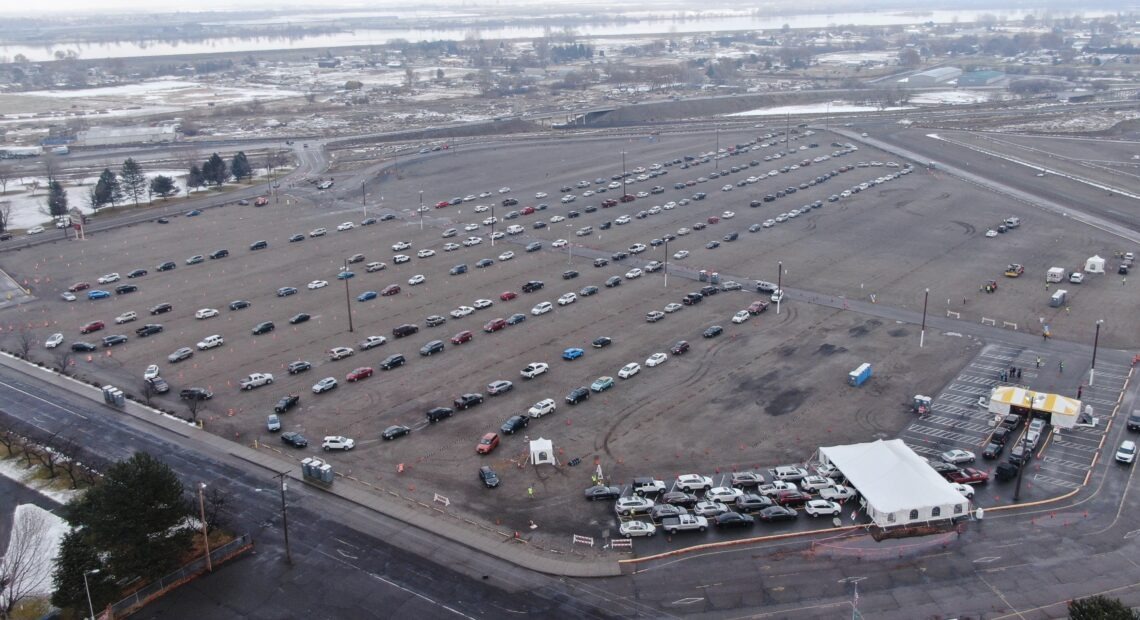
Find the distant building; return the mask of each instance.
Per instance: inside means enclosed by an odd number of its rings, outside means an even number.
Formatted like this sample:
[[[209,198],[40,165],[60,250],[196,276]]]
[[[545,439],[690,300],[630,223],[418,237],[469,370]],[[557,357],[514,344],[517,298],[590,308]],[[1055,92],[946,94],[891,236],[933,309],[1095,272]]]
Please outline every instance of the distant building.
[[[329,59],[327,58],[318,60],[317,64],[319,68],[334,68],[339,67],[341,63],[340,59],[335,58]]]
[[[1096,92],[1080,89],[1058,92],[1056,96],[1058,100],[1070,103],[1079,103],[1093,101],[1095,98]]]
[[[978,87],[993,86],[1003,81],[1007,76],[1001,71],[984,70],[966,73],[959,76],[957,80],[957,86],[962,87]]]
[[[174,126],[167,125],[158,127],[141,126],[125,127],[96,127],[78,132],[75,144],[87,146],[100,146],[122,144],[151,143],[158,142],[173,142],[176,138],[176,130]]]
[[[908,86],[915,87],[923,87],[943,85],[957,78],[963,74],[961,69],[953,67],[940,67],[911,75],[907,81]]]

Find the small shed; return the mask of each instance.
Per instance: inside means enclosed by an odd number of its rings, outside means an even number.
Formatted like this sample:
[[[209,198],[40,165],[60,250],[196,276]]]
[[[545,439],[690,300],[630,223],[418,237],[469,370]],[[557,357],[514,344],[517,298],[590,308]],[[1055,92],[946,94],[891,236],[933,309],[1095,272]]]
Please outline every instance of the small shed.
[[[1086,260],[1084,271],[1088,273],[1097,273],[1101,274],[1105,273],[1105,260],[1097,255],[1094,255]]]
[[[530,461],[532,465],[545,464],[549,464],[556,465],[556,460],[553,451],[552,441],[541,437],[530,441]]]

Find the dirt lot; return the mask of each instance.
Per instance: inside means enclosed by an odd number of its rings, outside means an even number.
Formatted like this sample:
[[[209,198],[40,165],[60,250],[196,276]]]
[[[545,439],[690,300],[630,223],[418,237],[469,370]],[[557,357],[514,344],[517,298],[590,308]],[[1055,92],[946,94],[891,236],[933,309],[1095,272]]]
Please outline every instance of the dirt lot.
[[[47,334],[61,330],[69,343],[118,332],[130,336],[129,344],[74,358],[76,375],[137,391],[144,366],[157,362],[174,389],[204,385],[218,393],[202,414],[207,430],[250,444],[255,438],[300,459],[320,449],[289,450],[265,430],[265,417],[281,394],[301,393],[301,407],[285,415],[284,430],[301,431],[316,445],[325,434],[345,434],[357,440],[355,452],[330,456],[338,471],[430,500],[433,491],[449,496],[455,510],[520,530],[533,519],[549,537],[613,527],[610,505],[585,506],[580,498],[596,458],[612,481],[804,461],[819,446],[893,436],[905,423],[911,394],[936,392],[981,345],[967,338],[927,333],[926,348],[918,349],[918,328],[804,303],[790,303],[735,326],[730,316],[759,297],[752,291],[722,293],[650,325],[643,316],[699,287],[690,279],[650,274],[538,317],[528,314],[533,305],[626,272],[633,260],[594,269],[591,260],[732,209],[737,216],[669,243],[669,254],[686,248],[692,255],[670,267],[719,270],[729,278],[776,279],[776,261],[783,261],[787,287],[920,310],[925,287],[931,289],[931,313],[943,314],[946,301],[967,320],[992,316],[1032,328],[1043,315],[1059,338],[1081,340],[1093,311],[1106,320],[1101,346],[1135,346],[1140,340],[1127,320],[1129,293],[1113,275],[1072,287],[1072,312],[1048,308],[1042,273],[1052,265],[1076,266],[1085,257],[1114,246],[1109,237],[935,174],[917,172],[832,204],[827,196],[890,171],[887,167],[860,168],[753,210],[748,201],[844,164],[892,158],[869,149],[722,193],[721,185],[794,162],[789,157],[679,191],[672,183],[713,172],[711,163],[631,186],[636,191],[663,184],[666,193],[533,230],[532,221],[594,204],[616,192],[560,205],[559,185],[621,172],[621,149],[628,169],[712,148],[711,136],[669,136],[656,140],[589,140],[464,150],[401,163],[402,178],[382,177],[383,207],[371,205],[369,216],[393,210],[401,219],[337,233],[337,223],[362,220],[358,187],[342,187],[344,202],[315,207],[316,190],[268,208],[228,206],[165,224],[138,225],[81,242],[61,242],[0,255],[0,267],[34,287],[41,299],[0,316],[7,326],[5,348],[16,349],[19,329],[31,327],[36,337],[32,357],[47,361],[58,355],[40,347]],[[426,204],[504,186],[525,206],[542,190],[551,209],[518,219],[527,234],[445,254],[441,246],[471,233],[441,240],[441,229],[483,219],[467,204],[431,211],[422,232],[414,211],[422,188]],[[534,421],[524,434],[552,438],[562,463],[579,456],[583,468],[512,468],[525,457],[524,436],[508,437],[489,458],[473,453],[478,437],[546,396],[559,401],[557,413]],[[693,344],[690,353],[649,369],[576,407],[562,401],[569,390],[669,347],[681,338]],[[62,302],[57,295],[72,282],[147,267],[138,292],[100,301]],[[423,412],[497,379],[514,380],[515,390],[425,429]],[[572,230],[697,192],[709,198],[581,239]],[[389,264],[386,270],[366,274],[361,263],[349,283],[354,331],[349,334],[344,285],[335,278],[346,257],[358,252]],[[392,352],[407,355],[409,364],[352,385],[343,379],[356,366],[374,366]],[[352,346],[371,333],[389,337],[386,345],[334,363],[323,355],[332,346]],[[172,366],[166,354],[217,332],[227,344]],[[749,234],[747,226],[817,199],[825,206],[771,229]],[[482,297],[496,305],[431,329],[422,320]],[[416,353],[424,342],[473,330],[475,340],[425,359]],[[438,255],[395,266],[390,245],[403,239]],[[562,237],[582,243],[572,251],[523,252],[524,241]],[[875,364],[875,379],[863,389],[848,388],[845,374],[865,360]],[[240,394],[238,379],[257,370],[276,374],[273,386]],[[546,281],[544,290],[503,303],[498,296],[532,278]],[[481,332],[485,321],[527,312],[527,321],[492,335]],[[475,469],[492,463],[504,479],[493,492],[479,487]],[[1023,227],[990,240],[984,230],[1011,214],[1023,218]],[[357,303],[356,294],[397,283],[404,288],[398,296]],[[410,438],[381,442],[379,431],[397,422],[417,428]],[[532,360],[552,364],[548,375],[525,382],[518,371]],[[231,257],[187,266],[186,257],[228,247]],[[166,325],[163,334],[139,340],[130,330],[151,321]],[[342,381],[330,394],[313,395],[309,386],[327,375]],[[394,340],[390,329],[407,321],[421,324],[418,335]],[[107,330],[81,338],[77,329],[94,318],[110,323]],[[511,249],[518,256],[481,270],[473,263]],[[314,370],[290,377],[284,367],[297,358],[314,362]],[[816,135],[819,144],[794,160],[832,152],[830,136]],[[327,226],[329,235],[290,244],[287,236]],[[1026,265],[1026,275],[1015,280],[1000,276],[1008,261]],[[138,322],[115,327],[113,317],[132,308],[143,316]],[[276,332],[252,337],[249,329],[264,319],[276,321]],[[733,229],[741,239],[712,250],[703,246]],[[174,312],[151,318],[145,310],[162,301],[174,304]],[[714,323],[726,327],[719,338],[703,339],[700,331]],[[561,361],[563,348],[586,348],[581,360]],[[225,308],[232,299],[251,299],[253,307],[235,312]],[[778,150],[721,160],[721,169]],[[613,346],[594,350],[588,343],[600,335],[613,337]],[[314,315],[309,323],[289,326],[287,319],[300,311]],[[196,321],[195,310],[218,307],[220,317]],[[997,294],[979,293],[982,281],[1000,279]],[[471,268],[467,275],[448,276],[448,268],[462,262]],[[164,259],[180,263],[173,272],[153,272]],[[185,414],[177,398],[163,398],[161,406]],[[663,259],[663,248],[652,248],[637,259]],[[250,242],[268,239],[269,249],[250,253]],[[284,285],[301,289],[282,299],[273,293]],[[329,287],[308,291],[306,282],[328,279]],[[559,275],[570,266],[582,275],[566,282]],[[412,274],[425,274],[426,284],[407,286]],[[746,137],[721,134],[722,146]]]

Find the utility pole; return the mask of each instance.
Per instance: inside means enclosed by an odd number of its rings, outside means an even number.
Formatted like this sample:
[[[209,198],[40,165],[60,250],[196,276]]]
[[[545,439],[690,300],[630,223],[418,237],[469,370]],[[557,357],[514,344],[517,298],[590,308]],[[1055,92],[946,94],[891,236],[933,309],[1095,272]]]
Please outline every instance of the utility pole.
[[[202,532],[205,550],[205,559],[208,572],[212,572],[212,563],[209,546],[208,535],[208,528],[204,508],[204,489],[208,486],[204,483],[199,483],[198,490],[200,509],[200,516],[202,527]]]
[[[667,236],[664,240],[664,249],[665,255],[664,266],[663,270],[664,274],[664,287],[667,288],[668,264],[669,257],[668,248],[668,239]]]
[[[777,298],[776,305],[776,312],[779,316],[781,302],[784,295],[782,288],[782,261],[778,263],[778,274],[777,291],[779,294]]]
[[[920,347],[921,349],[924,345],[925,328],[926,320],[928,303],[929,291],[928,287],[925,291],[924,298],[923,314],[921,330],[920,331]]]
[[[1095,364],[1098,346],[1100,326],[1104,321],[1101,319],[1096,322],[1096,330],[1094,338],[1094,345],[1090,370],[1089,381],[1089,387],[1093,385],[1095,369]]]
[[[288,564],[293,565],[289,540],[287,515],[286,496],[287,485],[285,477],[290,471],[285,471],[274,476],[280,480],[280,486],[281,506],[285,547]]]
[[[347,310],[349,329],[350,333],[354,331],[352,316],[351,299],[349,287],[349,277],[344,278],[346,297],[346,312]],[[344,272],[348,272],[348,262],[346,257],[344,264]]]
[[[716,147],[714,150],[714,169],[719,171],[719,139],[720,127],[718,124],[716,127]]]
[[[419,207],[418,211],[419,215],[421,232],[423,229],[423,190],[419,190]]]
[[[363,213],[365,220],[367,217],[366,195],[365,184],[366,182],[362,181],[362,203]]]

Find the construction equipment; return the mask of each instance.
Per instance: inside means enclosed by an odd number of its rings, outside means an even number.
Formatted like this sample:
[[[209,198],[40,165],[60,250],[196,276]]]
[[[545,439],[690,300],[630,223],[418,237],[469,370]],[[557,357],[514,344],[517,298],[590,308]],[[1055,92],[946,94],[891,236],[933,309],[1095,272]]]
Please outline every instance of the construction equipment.
[[[1024,273],[1024,267],[1019,264],[1009,264],[1004,272],[1004,276],[1014,278],[1018,277]]]
[[[931,410],[932,402],[932,397],[921,395],[915,395],[913,399],[912,410],[916,413],[921,416],[928,414]]]
[[[981,290],[987,293],[994,293],[998,288],[998,284],[996,280],[989,280],[982,285]]]

